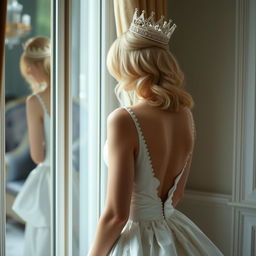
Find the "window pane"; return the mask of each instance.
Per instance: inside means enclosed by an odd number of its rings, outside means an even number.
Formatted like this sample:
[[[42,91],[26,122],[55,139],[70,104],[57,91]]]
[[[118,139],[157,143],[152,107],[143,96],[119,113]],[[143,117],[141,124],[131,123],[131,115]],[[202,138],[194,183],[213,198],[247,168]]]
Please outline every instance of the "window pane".
[[[72,220],[73,256],[86,255],[93,238],[98,217],[99,207],[99,172],[100,158],[99,149],[100,131],[99,127],[100,113],[100,52],[100,6],[99,1],[92,0],[88,1],[81,1],[73,1],[72,6],[72,50],[71,59],[72,113],[72,136],[73,140],[72,153],[72,199],[73,215]]]

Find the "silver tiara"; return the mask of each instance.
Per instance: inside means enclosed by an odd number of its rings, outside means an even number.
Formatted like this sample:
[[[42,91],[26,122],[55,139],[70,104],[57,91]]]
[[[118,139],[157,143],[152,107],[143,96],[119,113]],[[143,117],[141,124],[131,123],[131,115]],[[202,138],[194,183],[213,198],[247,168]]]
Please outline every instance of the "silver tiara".
[[[145,11],[144,9],[139,17],[138,14],[138,10],[136,7],[133,17],[129,30],[130,31],[143,37],[151,40],[159,42],[159,43],[168,44],[172,34],[177,26],[173,22],[173,25],[171,19],[167,22],[168,21],[164,21],[164,16],[161,16],[161,17],[156,23],[154,19],[156,13],[152,12],[149,18],[145,19]]]
[[[28,47],[25,51],[25,56],[31,58],[36,58],[34,59],[47,57],[51,55],[50,47],[45,47],[43,48],[35,48],[29,49]]]

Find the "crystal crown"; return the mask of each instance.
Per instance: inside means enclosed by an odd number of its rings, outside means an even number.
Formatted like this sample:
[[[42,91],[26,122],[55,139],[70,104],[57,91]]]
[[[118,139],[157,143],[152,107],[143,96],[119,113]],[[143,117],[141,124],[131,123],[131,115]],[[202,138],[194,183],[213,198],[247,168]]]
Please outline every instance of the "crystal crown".
[[[139,17],[138,14],[138,10],[136,7],[133,17],[129,30],[130,31],[143,37],[164,44],[168,44],[172,34],[177,26],[173,23],[171,19],[167,22],[168,21],[164,21],[164,16],[161,16],[161,17],[156,23],[154,18],[156,13],[152,12],[151,11],[151,15],[146,20],[145,15],[145,11],[144,9]]]
[[[51,55],[50,47],[45,47],[43,48],[35,48],[29,49],[28,47],[25,51],[25,56],[31,58],[36,58],[34,59],[47,57]]]

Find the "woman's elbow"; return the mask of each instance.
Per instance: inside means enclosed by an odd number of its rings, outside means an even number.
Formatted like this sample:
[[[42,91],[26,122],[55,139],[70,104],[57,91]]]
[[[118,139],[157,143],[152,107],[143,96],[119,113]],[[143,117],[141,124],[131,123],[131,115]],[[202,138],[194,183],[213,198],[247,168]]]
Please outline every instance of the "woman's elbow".
[[[116,213],[110,212],[105,212],[103,215],[103,220],[110,223],[111,222],[121,226],[125,224],[128,220],[129,218],[129,214],[124,213],[120,213],[114,212]]]
[[[45,158],[44,154],[35,154],[31,153],[31,157],[33,161],[37,164],[39,164],[43,162]]]
[[[128,220],[129,217],[125,215],[126,216],[120,215],[116,215],[113,219],[113,220],[115,223],[119,223],[120,225],[125,224]]]

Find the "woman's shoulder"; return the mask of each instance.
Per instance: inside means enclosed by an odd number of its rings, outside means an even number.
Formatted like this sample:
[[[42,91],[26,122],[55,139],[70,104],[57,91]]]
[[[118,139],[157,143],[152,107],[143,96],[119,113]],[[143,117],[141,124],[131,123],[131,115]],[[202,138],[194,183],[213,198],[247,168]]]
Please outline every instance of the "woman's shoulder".
[[[36,94],[37,93],[33,93],[33,94],[27,96],[26,100],[26,104],[27,112],[31,114],[33,112],[34,114],[38,114],[41,115],[42,113],[41,105]]]
[[[129,119],[129,114],[125,108],[123,107],[118,107],[109,114],[107,119],[108,123],[124,123],[128,121],[129,121],[130,117]]]
[[[126,147],[133,148],[135,144],[136,146],[137,144],[137,134],[135,126],[132,119],[126,109],[122,107],[119,107],[110,113],[107,120],[107,137],[109,141],[112,141],[121,142],[123,143],[118,143],[115,145],[121,145]]]
[[[38,100],[36,94],[37,93],[33,93],[33,94],[28,95],[26,99],[26,101],[27,105],[32,106],[38,105]]]

